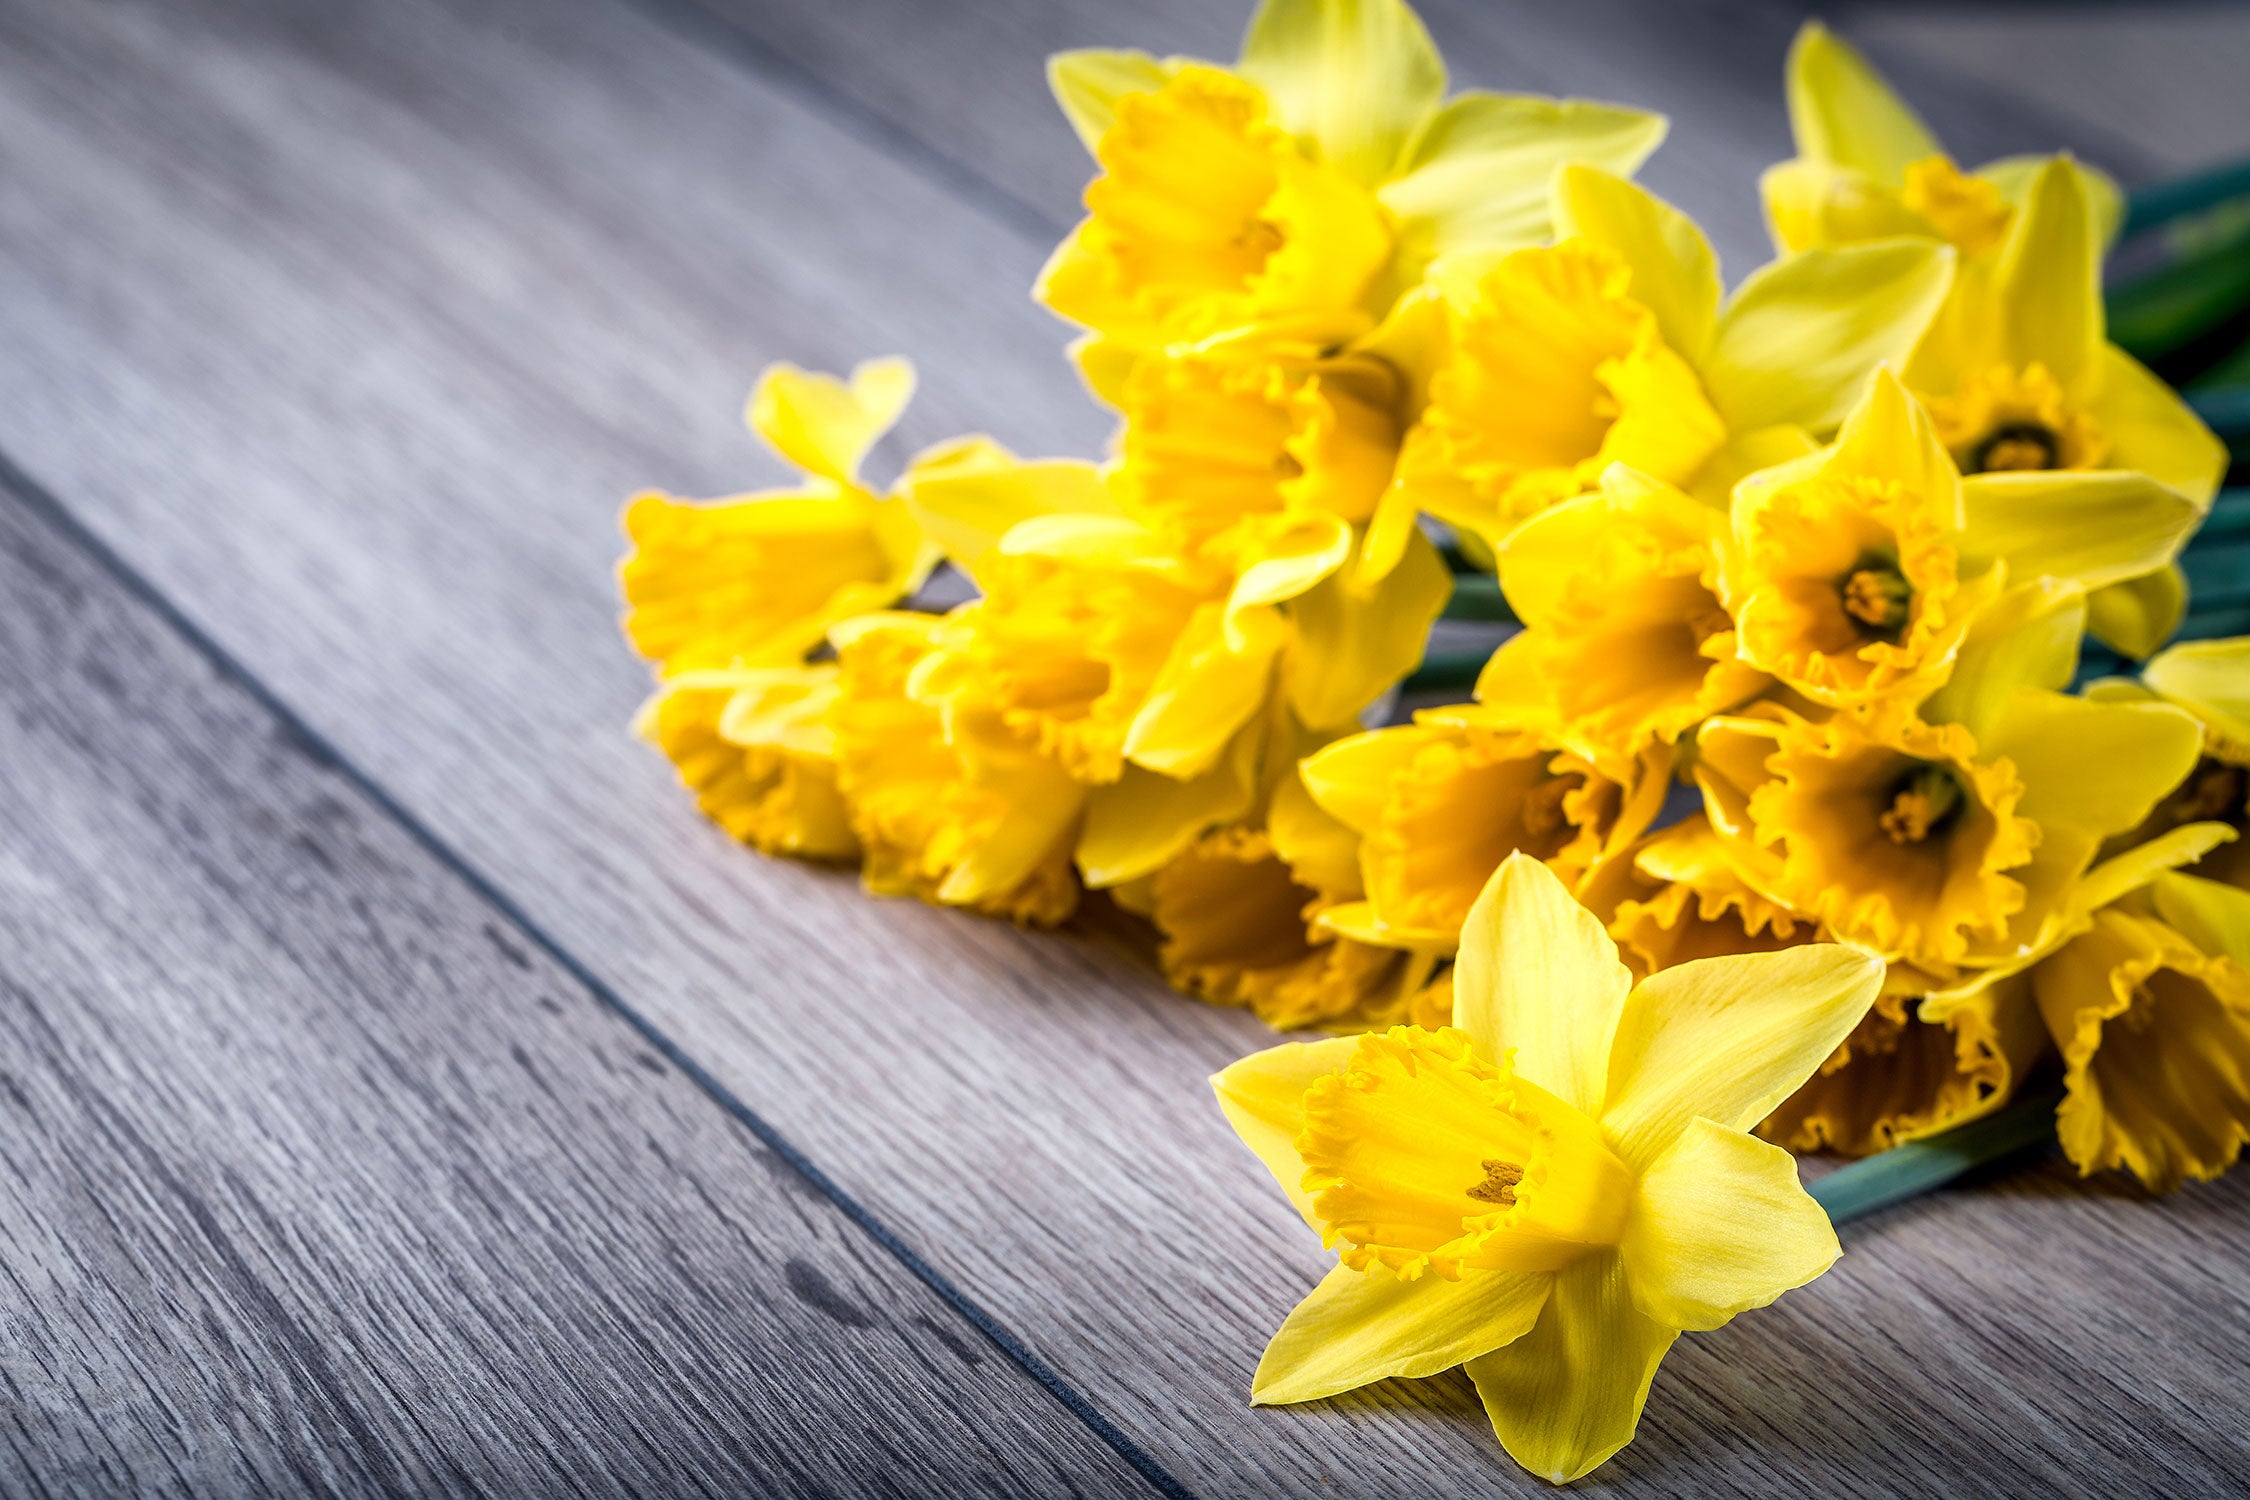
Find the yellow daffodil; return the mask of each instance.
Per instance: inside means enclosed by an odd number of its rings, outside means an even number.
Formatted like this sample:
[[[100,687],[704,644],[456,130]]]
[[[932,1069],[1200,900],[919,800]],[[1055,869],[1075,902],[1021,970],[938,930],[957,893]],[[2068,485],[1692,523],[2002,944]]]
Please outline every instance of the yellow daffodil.
[[[1498,544],[1528,516],[1591,489],[1611,463],[1624,463],[1658,480],[1718,497],[1750,468],[1804,451],[1838,426],[1876,365],[1905,357],[1942,301],[1950,278],[1951,252],[1940,245],[1903,241],[1810,253],[1761,268],[1722,304],[1718,265],[1701,231],[1686,216],[1636,186],[1592,167],[1558,171],[1553,188],[1558,243],[1493,258],[1456,258],[1435,275],[1449,309],[1449,351],[1430,381],[1428,407],[1407,439],[1370,558],[1376,572],[1388,561],[1383,546],[1420,509]]]
[[[1473,706],[1427,711],[1412,725],[1376,730],[1344,739],[1311,756],[1301,768],[1305,783],[1318,805],[1360,836],[1364,899],[1329,909],[1321,919],[1338,932],[1377,944],[1440,952],[1449,950],[1471,906],[1495,869],[1514,852],[1526,852],[1575,885],[1625,852],[1656,816],[1669,784],[1670,755],[1656,749],[1630,759],[1596,757],[1539,726]]]
[[[1833,944],[1687,963],[1634,985],[1597,920],[1537,860],[1518,854],[1493,875],[1462,934],[1451,1029],[1401,1027],[1379,1035],[1283,1046],[1236,1063],[1213,1081],[1229,1119],[1340,1262],[1276,1333],[1257,1371],[1251,1399],[1268,1405],[1313,1400],[1391,1377],[1432,1375],[1465,1364],[1505,1449],[1529,1471],[1559,1483],[1587,1474],[1631,1439],[1658,1363],[1681,1331],[1711,1329],[1820,1275],[1840,1252],[1826,1217],[1800,1186],[1790,1156],[1745,1134],[1831,1054],[1869,1007],[1883,972],[1871,955]]]
[[[1734,623],[1720,597],[1721,554],[1729,539],[1725,514],[1640,473],[1617,465],[1604,475],[1601,492],[1565,503],[1534,518],[1511,535],[1497,558],[1501,585],[1524,630],[1499,648],[1479,678],[1477,698],[1489,706],[1527,716],[1549,710],[1562,734],[1626,757],[1654,743],[1672,743],[1703,719],[1754,698],[1771,679],[1737,659]]]
[[[2138,683],[2115,679],[2090,685],[2087,695],[2117,702],[2156,697],[2193,713],[2205,730],[2202,756],[2141,827],[2119,838],[2120,846],[2137,845],[2185,825],[2217,821],[2237,836],[2204,856],[2191,873],[2250,890],[2250,636],[2179,644],[2148,661]]]
[[[2009,157],[1965,175],[1946,154],[1926,126],[1859,54],[1816,21],[1803,26],[1791,47],[1786,70],[1787,103],[1798,155],[1764,174],[1761,186],[1775,242],[1785,252],[1903,235],[1946,240],[1968,258],[1989,255],[2002,245],[2033,179],[2051,158]],[[2122,198],[2106,175],[2074,163],[2082,179],[2097,241],[2107,243],[2122,217]]]
[[[903,359],[860,364],[848,383],[784,366],[771,367],[761,378],[749,403],[748,424],[770,447],[805,473],[804,486],[707,503],[687,502],[654,491],[635,498],[623,515],[632,550],[620,566],[627,636],[666,675],[705,669],[795,664],[820,644],[829,625],[852,615],[886,607],[918,588],[938,557],[903,503],[871,494],[857,477],[863,455],[895,422],[913,392],[913,370]]]
[[[1763,893],[1814,919],[1837,936],[1931,971],[2002,960],[2032,944],[2067,902],[2106,839],[2140,823],[2194,762],[2201,738],[2192,717],[2166,705],[2093,702],[2034,687],[1996,688],[1960,723],[1840,714],[1818,723],[1786,711],[1713,719],[1700,733],[1695,771],[1713,826],[1728,841],[1736,864]]]
[[[1556,163],[1585,160],[1630,173],[1663,138],[1662,118],[1615,106],[1473,92],[1445,101],[1446,71],[1420,22],[1401,0],[1265,0],[1251,22],[1235,67],[1107,50],[1057,55],[1048,68],[1057,99],[1102,170],[1085,194],[1088,215],[1043,270],[1035,295],[1063,317],[1135,346],[1192,342],[1240,326],[1285,321],[1322,330],[1322,342],[1342,342],[1371,329],[1439,254],[1531,244],[1547,237],[1546,180]]]
[[[1597,888],[1581,894],[1596,911],[1608,914],[1607,927],[1629,967],[1642,976],[1694,959],[1783,949],[1825,938],[1814,923],[1761,894],[1733,869],[1727,846],[1703,815],[1695,814],[1647,837],[1628,860],[1614,863],[1614,893]]]
[[[2067,1094],[2057,1116],[2058,1136],[2081,1173],[2124,1167],[2155,1191],[2171,1191],[2188,1179],[2207,1180],[2234,1164],[2250,1134],[2250,931],[2250,892],[2193,877],[2159,874],[2143,899],[2098,911],[2088,928],[2030,971],[2038,1006],[2063,1054]]]
[[[1887,369],[1877,373],[1831,447],[1754,474],[1737,486],[1733,502],[1735,541],[1724,585],[1741,658],[1818,702],[1851,708],[1877,703],[1910,708],[1946,682],[1974,620],[2008,586],[2052,580],[2091,590],[2168,564],[2200,519],[2197,507],[2169,487],[2135,473],[2039,473],[1959,475],[1930,418]]]
[[[2100,243],[2090,222],[2082,175],[2058,160],[2038,170],[2004,246],[1989,263],[1965,268],[1955,295],[1906,368],[1906,382],[1935,418],[1937,434],[1963,470],[1997,485],[2035,486],[2055,471],[2126,471],[2147,475],[2207,510],[2227,467],[2226,449],[2178,395],[2106,338],[2100,283]],[[2131,656],[2147,656],[2177,627],[2185,603],[2184,585],[2169,567],[2150,570],[2093,601],[2094,632]]]
[[[1029,923],[1051,926],[1075,908],[1078,887],[1070,866],[1072,841],[1083,812],[1084,789],[1057,765],[1024,748],[986,715],[966,714],[950,726],[939,709],[913,696],[914,676],[932,656],[945,622],[935,616],[894,613],[858,616],[833,628],[839,667],[838,696],[827,717],[835,741],[837,778],[864,853],[863,878],[870,892],[959,905]]]
[[[638,715],[635,730],[667,755],[705,813],[729,833],[768,854],[839,860],[855,857],[859,849],[837,781],[835,740],[826,718],[838,695],[837,667],[829,664],[804,667],[710,669],[683,673],[669,679]]]

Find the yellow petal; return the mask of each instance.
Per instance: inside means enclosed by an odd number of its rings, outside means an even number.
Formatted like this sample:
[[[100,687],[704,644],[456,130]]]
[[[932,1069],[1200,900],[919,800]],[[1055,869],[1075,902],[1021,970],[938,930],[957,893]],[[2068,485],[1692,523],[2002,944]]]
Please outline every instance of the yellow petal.
[[[1961,482],[1965,528],[1959,545],[1965,560],[2006,562],[2011,581],[2053,577],[2095,588],[2145,574],[2170,562],[2201,521],[2199,509],[2184,496],[2143,475],[2120,471],[2054,471],[1999,472],[1969,476]]]
[[[1429,539],[1417,533],[1409,537],[1400,561],[1373,590],[1360,588],[1350,570],[1338,570],[1291,603],[1290,617],[1295,633],[1286,670],[1290,705],[1301,722],[1319,729],[1348,727],[1370,703],[1419,664],[1432,627],[1451,592],[1451,575]]]
[[[2060,690],[2068,685],[2076,669],[2087,613],[2084,593],[2074,586],[2049,580],[2012,589],[1979,612],[1961,647],[1948,682],[1922,706],[1921,715],[1928,723],[1963,723],[1980,739],[2005,711],[2021,686]]]
[[[1398,726],[1350,736],[1327,746],[1301,763],[1300,774],[1313,799],[1321,808],[1358,832],[1371,833],[1379,824],[1395,778],[1432,739],[1431,732],[1415,726]]]
[[[1662,116],[1598,102],[1472,92],[1449,101],[1416,137],[1395,178],[1378,189],[1377,197],[1397,221],[1404,270],[1415,275],[1436,258],[1461,252],[1506,250],[1539,243],[1552,235],[1549,186],[1555,167],[1566,162],[1587,163],[1625,176],[1637,169],[1664,137],[1668,125]]]
[[[1358,182],[1372,186],[1389,174],[1415,130],[1438,106],[1445,92],[1445,67],[1420,20],[1402,0],[1263,0],[1245,35],[1238,70],[1265,89],[1284,128],[1313,145],[1317,159]]]
[[[1428,1275],[1406,1282],[1383,1270],[1358,1271],[1339,1264],[1289,1316],[1266,1349],[1253,1382],[1252,1399],[1256,1404],[1289,1404],[1333,1395],[1387,1378],[1429,1376],[1451,1369],[1522,1336],[1539,1316],[1554,1277],[1546,1273],[1475,1270],[1455,1282]]]
[[[1646,1164],[1675,1140],[1691,1119],[1702,1115],[1730,1129],[1745,1130],[1759,1122],[1815,1072],[1865,1015],[1881,986],[1885,966],[1872,952],[1839,944],[1812,944],[1776,952],[1745,954],[1694,961],[1661,971],[1636,986],[1624,1009],[1612,1048],[1602,1124],[1614,1148],[1632,1165]]]
[[[2018,368],[2040,363],[2066,390],[2094,365],[2105,343],[2100,286],[2100,248],[2079,175],[2066,157],[2049,161],[2035,178],[2002,251],[1995,282],[2003,345],[1998,358]]]
[[[1554,1275],[1554,1289],[1530,1332],[1467,1366],[1501,1444],[1523,1468],[1554,1483],[1567,1483],[1593,1470],[1632,1439],[1656,1369],[1679,1332],[1648,1318],[1634,1307],[1620,1256],[1608,1252],[1585,1257]]]
[[[1933,497],[1931,506],[1951,530],[1961,526],[1960,481],[1957,468],[1924,408],[1910,395],[1890,368],[1878,369],[1838,433],[1832,450],[1813,462],[1831,474],[1866,476],[1894,481],[1913,495]],[[1795,461],[1776,474],[1755,476],[1748,483],[1755,489],[1796,470]]]
[[[901,357],[867,361],[854,369],[848,386],[832,377],[777,364],[766,371],[753,391],[746,416],[750,426],[781,454],[804,471],[845,484],[854,483],[863,454],[894,424],[913,394],[916,378],[912,364]]]
[[[1909,164],[1942,153],[1931,133],[1858,52],[1815,21],[1804,24],[1792,45],[1786,65],[1786,97],[1793,132],[1800,156],[1855,168],[1886,184],[1900,183]]]
[[[1118,99],[1125,94],[1161,89],[1172,69],[1146,53],[1128,50],[1080,49],[1053,54],[1047,61],[1049,89],[1087,150],[1093,151],[1114,119]]]
[[[1740,1312],[1767,1305],[1783,1293],[1817,1278],[1842,1252],[1827,1216],[1800,1184],[1795,1159],[1783,1149],[1699,1117],[1643,1171],[1621,1252],[1634,1302],[1645,1315],[1669,1326],[1700,1331],[1719,1327]]]
[[[1454,978],[1454,1023],[1495,1060],[1513,1054],[1514,1072],[1591,1115],[1603,1105],[1612,1042],[1632,981],[1599,919],[1582,905],[1543,863],[1521,851],[1510,855],[1486,885],[1464,924]]]
[[[982,779],[1006,788],[1006,810],[981,844],[953,869],[938,888],[938,899],[950,904],[974,904],[1014,891],[1052,859],[1079,823],[1086,789],[1048,761],[1023,755],[1010,766],[986,765]]]
[[[2098,589],[2089,599],[2087,629],[2103,643],[2131,659],[2147,659],[2181,628],[2188,600],[2188,587],[2184,574],[2176,562],[2146,574]]]
[[[2096,243],[2106,248],[2117,239],[2125,213],[2124,195],[2109,174],[2081,162],[2064,157],[2080,180],[2080,186],[2093,224]],[[2041,155],[2025,155],[1999,159],[1978,168],[1975,175],[1992,183],[2009,204],[2019,206],[2029,198],[2034,182],[2053,157]]]
[[[1179,854],[1204,830],[1247,816],[1256,796],[1253,775],[1257,734],[1254,726],[1237,734],[1231,751],[1202,773],[1183,780],[1129,763],[1116,782],[1095,789],[1088,797],[1086,820],[1075,852],[1081,874],[1088,888],[1105,888],[1153,872]]]
[[[1903,236],[1928,237],[1930,225],[1905,205],[1893,185],[1882,184],[1855,168],[1803,157],[1768,168],[1759,181],[1770,234],[1783,254],[1821,247]]]
[[[1835,427],[1853,406],[1870,371],[1882,363],[1903,361],[1942,304],[1951,279],[1954,254],[1948,245],[1914,240],[1890,240],[1861,245],[1809,250],[1763,267],[1744,281],[1721,316],[1704,374],[1710,397],[1735,431],[1791,422],[1819,433]]]
[[[2220,882],[2177,873],[2163,873],[2150,881],[2150,894],[2158,914],[2181,935],[2206,953],[2224,956],[2250,970],[2250,891]]]
[[[2163,696],[2190,709],[2225,738],[2241,743],[2250,743],[2250,636],[2177,644],[2150,661],[2142,673],[2145,683]]]
[[[2135,470],[2172,487],[2206,510],[2228,469],[2227,449],[2171,387],[2115,345],[2107,344],[2100,353],[2099,388],[2089,407],[2109,445],[2107,460],[2113,467]]]
[[[1312,1196],[1301,1186],[1306,1171],[1293,1143],[1304,1128],[1304,1094],[1315,1079],[1345,1069],[1359,1042],[1348,1036],[1307,1043],[1285,1043],[1241,1059],[1210,1079],[1223,1112],[1244,1143],[1260,1158],[1297,1211],[1312,1224]]]
[[[2048,829],[2078,828],[2100,839],[2130,829],[2145,819],[2157,802],[2185,778],[2202,752],[2202,728],[2190,714],[2161,703],[2098,702],[2059,693],[2026,690],[2018,693],[1982,742],[1984,755],[2011,759],[2025,789],[2017,811]]]
[[[1570,165],[1554,177],[1556,237],[1579,236],[1616,253],[1630,269],[1629,295],[1652,310],[1667,343],[1691,363],[1700,363],[1711,340],[1722,291],[1717,260],[1703,232],[1688,216],[1617,174],[1586,165]]]
[[[1098,467],[1077,460],[1021,461],[992,443],[964,455],[949,454],[947,463],[911,468],[903,484],[908,501],[927,532],[955,565],[976,580],[1003,536],[1024,520],[1059,513],[1097,513],[1114,511]]]
[[[1360,835],[1320,807],[1312,798],[1294,767],[1275,791],[1266,815],[1267,830],[1277,853],[1301,883],[1334,898],[1360,895],[1358,859]]]
[[[1126,733],[1123,749],[1131,763],[1181,779],[1201,777],[1216,764],[1230,742],[1266,703],[1275,661],[1287,634],[1278,613],[1268,608],[1231,619],[1222,626],[1218,609],[1208,605],[1184,632],[1160,670]]]

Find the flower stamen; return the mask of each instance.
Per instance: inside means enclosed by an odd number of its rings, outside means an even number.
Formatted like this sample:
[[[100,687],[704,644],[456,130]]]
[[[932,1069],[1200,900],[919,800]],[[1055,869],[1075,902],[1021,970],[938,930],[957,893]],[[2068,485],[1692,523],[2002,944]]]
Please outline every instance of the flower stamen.
[[[1871,634],[1894,640],[1910,619],[1914,589],[1894,561],[1875,557],[1863,558],[1843,580],[1839,590],[1845,612]]]
[[[1998,428],[1977,444],[1970,454],[1964,470],[1971,473],[2053,470],[2062,466],[2062,441],[2055,432],[2043,425],[2032,423],[2009,423]]]
[[[1878,819],[1881,829],[1895,845],[1920,844],[1949,827],[1961,811],[1965,798],[1960,781],[1949,768],[1925,764],[1904,778],[1894,790],[1890,807]]]

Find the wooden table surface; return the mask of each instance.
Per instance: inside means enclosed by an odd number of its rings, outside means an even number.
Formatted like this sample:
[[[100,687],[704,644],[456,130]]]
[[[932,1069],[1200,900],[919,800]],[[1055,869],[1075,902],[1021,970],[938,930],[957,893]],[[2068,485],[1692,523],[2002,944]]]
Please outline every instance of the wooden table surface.
[[[497,0],[6,0],[0,7],[0,1384],[0,1494],[1442,1494],[1527,1492],[1460,1378],[1390,1384],[1312,1408],[1252,1412],[1244,1395],[1263,1338],[1319,1272],[1319,1253],[1211,1106],[1204,1075],[1269,1039],[1252,1020],[1167,994],[1146,961],[1088,931],[1050,937],[860,894],[848,875],[763,860],[727,843],[624,727],[647,682],[615,632],[616,507],[637,486],[720,494],[780,478],[736,421],[757,368],[911,354],[926,390],[876,468],[941,435],[985,428],[1024,452],[1096,452],[1105,434],[1025,292],[1087,172],[1039,77],[1046,50],[1101,43],[1230,56],[1241,0]],[[2156,1204],[2038,1168],[1853,1225],[1834,1273],[1668,1360],[1636,1445],[1588,1486],[1625,1494],[2228,1494],[2250,1465],[2250,1188],[2232,1181]],[[1676,116],[1648,181],[1706,219],[1737,276],[1762,255],[1753,174],[1787,152],[1778,68],[1797,10],[1780,2],[1431,4],[1458,82],[1630,99]],[[2067,142],[2131,180],[2167,163],[2132,131],[2058,115],[2070,93],[1996,90],[1989,47],[1956,70],[1886,14],[1863,32],[1966,160]]]

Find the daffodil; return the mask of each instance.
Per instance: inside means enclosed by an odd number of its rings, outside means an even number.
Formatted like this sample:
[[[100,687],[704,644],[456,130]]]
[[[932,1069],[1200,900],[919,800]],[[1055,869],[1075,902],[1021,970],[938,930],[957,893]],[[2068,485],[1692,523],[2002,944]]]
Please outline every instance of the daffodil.
[[[2234,1164],[2250,1134],[2250,933],[2250,892],[2188,876],[2157,875],[2146,899],[2099,910],[2088,928],[2030,971],[2038,1006],[2063,1054],[2067,1092],[2056,1119],[2064,1151],[2082,1173],[2124,1167],[2155,1191],[2172,1191],[2186,1179],[2208,1180]]]
[[[845,382],[782,365],[763,374],[748,405],[748,424],[766,443],[805,474],[803,486],[699,504],[650,491],[636,498],[623,514],[632,549],[618,570],[627,608],[623,625],[634,646],[667,676],[694,670],[799,664],[839,619],[888,606],[918,588],[938,558],[903,502],[874,495],[857,477],[864,453],[896,422],[915,386],[912,367],[901,359],[862,363]]]
[[[1764,894],[1814,918],[1836,936],[1937,973],[1955,966],[1996,963],[2029,946],[2066,905],[2106,839],[2138,824],[2196,760],[2201,735],[2192,717],[2167,705],[2094,702],[2035,687],[1998,688],[1961,723],[1843,714],[1815,722],[1786,711],[1713,719],[1699,733],[1696,773],[1713,826],[1730,844],[1736,864]]]
[[[1449,315],[1448,353],[1430,380],[1428,407],[1405,441],[1395,489],[1378,524],[1369,567],[1378,572],[1414,510],[1426,511],[1497,544],[1532,514],[1592,489],[1609,465],[1620,462],[1663,482],[1718,497],[1750,468],[1804,451],[1837,427],[1877,364],[1904,359],[1941,303],[1950,279],[1952,253],[1938,244],[1902,241],[1809,253],[1762,267],[1722,303],[1718,263],[1691,219],[1636,186],[1591,166],[1559,170],[1552,187],[1558,242],[1497,257],[1456,257],[1435,272]]]
[[[2039,486],[2042,477],[2059,472],[2127,471],[2148,476],[2183,495],[2200,513],[2207,509],[2228,467],[2226,449],[2177,394],[2107,338],[2100,284],[2100,243],[2090,220],[2083,177],[2064,161],[2043,166],[2028,184],[2026,198],[2002,248],[1989,263],[1965,268],[1954,297],[1906,367],[1906,383],[1933,413],[1938,436],[1964,471],[1999,486]],[[2146,656],[2177,628],[2186,596],[2177,573],[2157,568],[2095,598],[2091,622],[2095,633],[2129,655]]]
[[[1601,491],[1546,511],[1512,534],[1498,556],[1499,581],[1524,630],[1501,646],[1480,676],[1476,697],[1486,704],[1527,716],[1549,710],[1562,734],[1628,757],[1655,743],[1673,743],[1703,719],[1756,697],[1771,680],[1737,657],[1735,626],[1720,596],[1721,560],[1729,536],[1725,514],[1639,472],[1616,466],[1604,475]]]
[[[1070,866],[1072,841],[1083,814],[1084,789],[1061,768],[1022,746],[990,719],[968,714],[949,726],[940,709],[913,696],[914,676],[934,652],[944,621],[928,614],[878,613],[839,623],[832,632],[838,655],[838,694],[826,718],[834,736],[837,778],[864,854],[863,881],[873,894],[913,896],[1046,926],[1061,921],[1075,908],[1079,889]]]
[[[706,814],[730,834],[769,854],[836,860],[853,858],[859,850],[837,781],[835,740],[826,718],[838,695],[837,667],[829,664],[801,667],[710,669],[682,673],[667,680],[637,717],[635,731],[665,753]]]
[[[2204,727],[2203,754],[2180,783],[2162,800],[2143,825],[2117,840],[2121,847],[2140,844],[2183,826],[2216,821],[2231,830],[2236,838],[2205,855],[2191,873],[2250,891],[2250,780],[2250,636],[2179,644],[2149,660],[2138,681],[2112,680],[2089,685],[2088,695],[2111,701],[2133,701],[2154,697],[2191,712]]]
[[[1581,893],[1590,906],[1608,916],[1606,926],[1629,966],[1644,976],[1692,959],[1777,950],[1823,939],[1816,924],[1760,893],[1734,870],[1727,845],[1699,812],[1647,837],[1628,860],[1613,863],[1612,890],[1597,888]]]
[[[1828,1057],[1866,1011],[1881,979],[1881,963],[1851,947],[1818,945],[1683,964],[1634,985],[1600,925],[1537,860],[1518,854],[1494,874],[1463,931],[1454,982],[1454,1025],[1279,1047],[1236,1063],[1213,1080],[1227,1117],[1340,1261],[1275,1334],[1256,1373],[1251,1399],[1269,1405],[1318,1399],[1380,1380],[1467,1367],[1503,1447],[1529,1471],[1559,1483],[1587,1474],[1631,1439],[1658,1363],[1681,1331],[1712,1329],[1820,1275],[1840,1253],[1832,1230],[1786,1153],[1745,1134]]]
[[[1265,0],[1251,22],[1235,67],[1114,50],[1060,53],[1048,66],[1057,100],[1102,170],[1085,194],[1088,216],[1049,260],[1035,294],[1061,316],[1135,346],[1189,343],[1244,325],[1284,322],[1321,331],[1323,342],[1344,342],[1372,328],[1438,255],[1535,243],[1547,237],[1546,180],[1556,163],[1581,160],[1631,172],[1663,138],[1662,118],[1615,106],[1470,91],[1446,101],[1446,71],[1419,20],[1401,0]]]
[[[1364,898],[1323,912],[1322,921],[1335,930],[1371,943],[1420,950],[1449,951],[1472,904],[1499,865],[1513,853],[1526,852],[1575,885],[1626,853],[1659,811],[1670,782],[1670,756],[1657,749],[1632,758],[1597,756],[1542,727],[1476,706],[1424,711],[1414,724],[1365,732],[1334,743],[1305,760],[1300,773],[1318,806],[1359,835]]]
[[[1914,706],[1947,681],[1974,621],[2008,587],[2052,580],[2090,591],[2167,565],[2199,521],[2198,507],[2172,489],[2138,473],[2033,473],[1960,475],[1931,420],[1887,369],[1878,371],[1831,447],[1754,474],[1737,486],[1733,500],[1734,544],[1724,582],[1741,658],[1818,702],[1840,706]]]
[[[1923,123],[1856,50],[1814,20],[1800,28],[1786,64],[1786,97],[1798,156],[1767,171],[1760,183],[1774,239],[1783,252],[1905,236],[1943,239],[1967,257],[1989,256],[2004,243],[2034,177],[2053,158],[2011,157],[1964,174]],[[2107,243],[2122,217],[2121,195],[2106,176],[2083,165],[2071,164],[2082,181],[2097,241]]]

